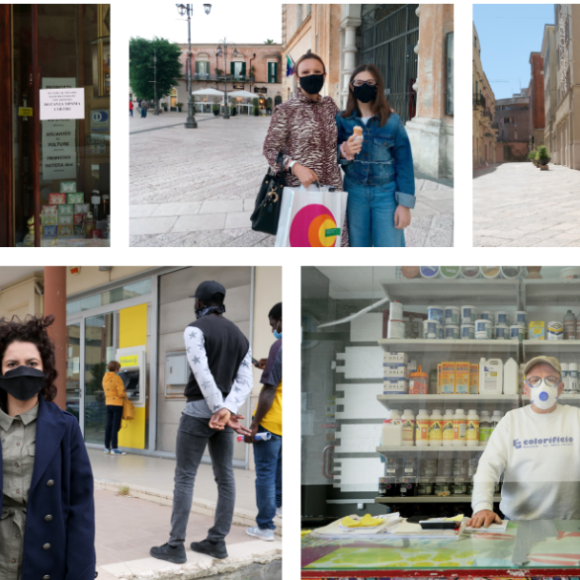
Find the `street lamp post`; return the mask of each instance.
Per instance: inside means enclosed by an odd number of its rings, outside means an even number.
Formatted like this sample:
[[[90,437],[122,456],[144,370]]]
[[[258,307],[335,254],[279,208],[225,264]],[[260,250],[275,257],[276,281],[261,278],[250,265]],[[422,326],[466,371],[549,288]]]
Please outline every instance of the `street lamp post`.
[[[230,119],[229,111],[229,107],[227,99],[227,53],[228,47],[227,40],[224,38],[221,43],[218,47],[217,55],[218,57],[223,55],[224,59],[224,112],[223,119]],[[233,56],[236,57],[238,56],[238,52],[236,47],[234,47]]]
[[[187,14],[188,30],[188,46],[187,69],[187,81],[188,103],[188,116],[185,124],[185,128],[197,128],[197,123],[194,116],[191,86],[191,57],[192,53],[191,46],[191,16],[193,12],[193,8],[191,4],[183,5],[185,4],[176,4],[179,13],[182,17]],[[210,13],[212,5],[210,4],[204,4],[204,10],[207,15]]]
[[[157,59],[156,54],[156,49],[154,49],[154,58],[153,56],[154,67],[154,115],[159,115],[158,103],[157,96],[157,91],[156,70]]]

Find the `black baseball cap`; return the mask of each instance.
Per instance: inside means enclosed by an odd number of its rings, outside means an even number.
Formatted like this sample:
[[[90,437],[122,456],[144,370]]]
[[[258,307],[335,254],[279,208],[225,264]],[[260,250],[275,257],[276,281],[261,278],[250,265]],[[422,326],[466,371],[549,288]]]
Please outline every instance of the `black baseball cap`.
[[[215,281],[205,281],[200,283],[195,292],[190,298],[197,298],[203,301],[207,301],[211,300],[214,295],[218,293],[223,294],[225,298],[226,291],[224,287],[219,283]]]

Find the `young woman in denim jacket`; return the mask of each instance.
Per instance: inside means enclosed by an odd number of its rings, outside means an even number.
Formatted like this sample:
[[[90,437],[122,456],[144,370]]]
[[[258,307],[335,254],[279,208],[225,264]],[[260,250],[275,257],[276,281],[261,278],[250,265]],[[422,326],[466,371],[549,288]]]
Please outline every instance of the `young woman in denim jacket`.
[[[349,83],[349,94],[346,110],[337,115],[338,143],[340,162],[345,173],[344,190],[348,192],[347,216],[350,245],[354,247],[405,247],[404,229],[412,222],[410,210],[415,204],[415,186],[412,154],[409,140],[400,117],[391,111],[384,94],[384,84],[378,68],[373,65],[361,65],[354,70]],[[362,129],[363,141],[356,137],[355,127]]]

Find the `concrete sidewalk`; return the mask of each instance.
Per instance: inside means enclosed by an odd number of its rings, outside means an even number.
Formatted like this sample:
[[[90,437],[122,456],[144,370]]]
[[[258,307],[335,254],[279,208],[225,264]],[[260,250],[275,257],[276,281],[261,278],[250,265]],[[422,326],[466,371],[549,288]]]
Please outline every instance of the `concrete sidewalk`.
[[[228,247],[273,246],[276,238],[250,229],[250,217],[261,182],[268,168],[262,150],[271,117],[236,116],[227,120],[207,114],[197,115],[198,129],[184,129],[185,113],[164,113],[157,117],[132,117],[130,124],[130,246]],[[416,179],[417,204],[412,213],[412,224],[406,231],[407,246],[451,246],[453,242],[453,190],[450,186],[423,179]]]
[[[473,246],[479,247],[580,247],[580,202],[578,195],[580,188],[580,172],[558,165],[549,164],[549,171],[542,171],[529,162],[495,164],[474,172],[473,189]]]

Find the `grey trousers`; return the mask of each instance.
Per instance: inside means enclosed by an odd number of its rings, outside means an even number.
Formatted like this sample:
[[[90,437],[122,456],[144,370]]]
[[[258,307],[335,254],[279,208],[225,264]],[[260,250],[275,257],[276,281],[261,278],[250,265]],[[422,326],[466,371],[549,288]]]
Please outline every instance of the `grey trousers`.
[[[214,525],[208,532],[207,539],[216,542],[223,541],[231,528],[235,503],[235,481],[233,467],[234,431],[227,426],[222,432],[209,428],[209,419],[202,419],[183,414],[179,424],[176,447],[176,456],[177,462],[174,481],[174,494],[171,524],[172,528],[169,543],[173,546],[184,545],[187,526],[191,509],[195,479],[206,445],[208,446],[214,475],[218,488],[218,499],[215,515]]]

